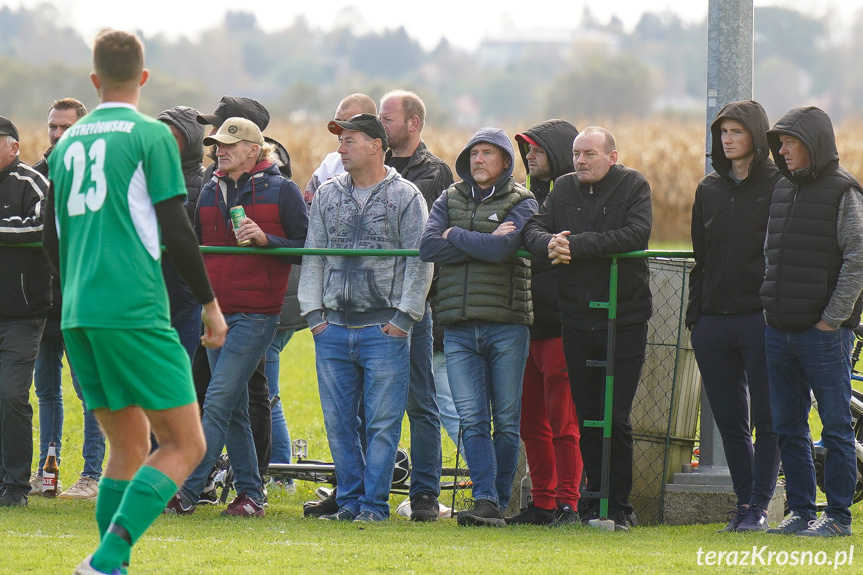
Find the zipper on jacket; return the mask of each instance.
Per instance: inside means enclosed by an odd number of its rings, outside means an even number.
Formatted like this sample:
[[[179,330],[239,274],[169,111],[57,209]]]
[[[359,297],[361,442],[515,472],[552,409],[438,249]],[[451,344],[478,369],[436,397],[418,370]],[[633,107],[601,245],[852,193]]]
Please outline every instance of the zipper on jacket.
[[[793,210],[795,206],[799,191],[799,182],[794,182],[795,189],[791,204],[783,226],[782,235],[782,239],[777,256],[784,253],[784,248],[787,236],[787,228],[789,224]],[[776,301],[777,319],[779,315],[780,295],[782,282],[781,281],[782,267],[777,260],[773,265],[777,266],[776,293]]]
[[[22,272],[20,276],[21,280],[21,284],[22,294],[26,305],[28,306],[30,305],[27,296],[25,284],[25,277],[23,273]]]
[[[463,284],[463,294],[461,320],[467,320],[467,309],[468,284],[470,261],[465,263],[465,268]],[[475,206],[471,214],[469,231],[474,231],[474,227],[475,217],[480,204],[475,203]]]

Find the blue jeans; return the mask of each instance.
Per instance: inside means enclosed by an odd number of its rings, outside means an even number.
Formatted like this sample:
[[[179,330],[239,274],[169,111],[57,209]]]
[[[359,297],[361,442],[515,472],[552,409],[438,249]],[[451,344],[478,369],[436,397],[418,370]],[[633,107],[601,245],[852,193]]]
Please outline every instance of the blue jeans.
[[[411,331],[410,352],[410,381],[406,411],[409,420],[411,443],[411,477],[409,494],[412,497],[422,493],[439,496],[442,459],[441,450],[440,417],[436,400],[436,391],[432,360],[433,354],[433,341],[431,311],[427,302],[423,318],[413,326]]]
[[[527,326],[506,324],[483,324],[472,326],[445,327],[444,341],[448,377],[453,398],[460,421],[463,446],[473,484],[473,496],[475,500],[486,499],[493,501],[503,510],[508,506],[512,483],[518,463],[522,381],[529,349],[529,331]]]
[[[339,506],[357,514],[368,511],[383,519],[389,516],[388,502],[396,454],[406,408],[409,382],[410,338],[386,335],[379,325],[357,328],[329,324],[314,337],[319,390],[329,446],[335,467],[338,486],[337,499]],[[359,431],[359,409],[361,400],[365,411],[366,449],[362,448]]]
[[[458,441],[459,426],[460,424],[458,416],[453,400],[446,369],[446,357],[444,352],[435,351],[433,357],[433,366],[436,389],[436,397],[441,423],[454,444]]]
[[[767,326],[765,339],[774,428],[777,434],[783,467],[785,471],[788,507],[805,518],[814,519],[816,512],[816,483],[810,443],[809,415],[811,390],[818,404],[818,412],[823,425],[822,440],[826,450],[824,490],[827,498],[826,514],[847,526],[851,523],[850,507],[856,485],[857,464],[850,409],[850,358],[853,336],[851,329],[843,328],[828,333],[812,327],[802,332],[786,332]]]
[[[262,484],[249,417],[249,403],[247,383],[271,342],[278,323],[278,315],[234,313],[225,315],[229,330],[223,348],[207,350],[212,375],[206,394],[203,407],[203,428],[207,446],[206,453],[202,461],[186,480],[179,492],[184,505],[197,504],[199,494],[203,491],[209,473],[226,446],[234,475],[234,486],[237,493],[245,493],[258,502],[262,499]]]
[[[176,330],[180,339],[181,344],[192,360],[194,355],[200,343],[201,331],[201,317],[202,307],[199,305],[189,305],[182,311],[171,318],[171,324]]]
[[[97,479],[101,477],[106,448],[105,438],[93,412],[88,410],[76,375],[70,366],[70,371],[73,387],[78,398],[81,402],[83,410],[83,416],[84,432],[82,450],[82,456],[84,463],[82,474],[80,475]]]
[[[64,415],[62,389],[62,361],[64,353],[63,339],[43,338],[40,344],[34,370],[34,385],[39,407],[39,441],[40,454],[38,471],[41,477],[47,454],[49,443],[55,443],[58,466],[61,462],[61,450]]]
[[[271,417],[272,423],[272,447],[270,461],[278,463],[290,463],[292,459],[291,437],[284,414],[281,398],[272,409]],[[280,395],[279,379],[280,373],[280,354],[293,335],[296,330],[290,329],[277,331],[271,344],[267,349],[266,356],[265,374],[268,380],[269,396],[271,400],[276,395]]]

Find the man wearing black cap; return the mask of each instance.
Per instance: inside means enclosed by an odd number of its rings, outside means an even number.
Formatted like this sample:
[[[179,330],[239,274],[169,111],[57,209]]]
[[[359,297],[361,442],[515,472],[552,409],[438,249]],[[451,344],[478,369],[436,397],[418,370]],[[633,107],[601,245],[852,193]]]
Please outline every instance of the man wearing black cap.
[[[40,339],[51,303],[50,273],[47,258],[41,251],[0,245],[0,315],[0,443],[0,506],[25,506],[28,502],[30,467],[33,455],[32,424],[32,408],[29,402],[29,389]],[[18,158],[19,138],[17,127],[7,118],[0,116],[0,244],[12,244],[41,241],[43,207],[49,183],[43,176]]]
[[[223,96],[213,114],[198,114],[196,118],[198,123],[213,126],[209,135],[213,136],[226,119],[237,117],[249,120],[258,126],[262,133],[270,123],[270,115],[267,109],[257,101],[251,98],[228,96]],[[289,154],[282,144],[264,135],[265,142],[273,147],[274,158],[277,166],[284,177],[290,178],[292,174]],[[216,167],[216,154],[212,153],[208,155],[215,162],[208,167],[204,175],[204,181],[209,180]]]
[[[415,257],[327,257],[305,256],[298,294],[301,310],[314,334],[320,397],[338,484],[338,511],[320,517],[327,520],[384,521],[389,515],[389,492],[407,398],[409,375],[409,337],[413,324],[423,317],[432,268]],[[388,141],[382,124],[373,114],[360,114],[347,120],[329,122],[328,129],[339,136],[339,151],[346,173],[324,183],[316,192],[311,208],[307,248],[390,249],[417,249],[428,212],[420,190],[383,163]],[[360,400],[365,408],[366,453],[361,448],[358,415]]]

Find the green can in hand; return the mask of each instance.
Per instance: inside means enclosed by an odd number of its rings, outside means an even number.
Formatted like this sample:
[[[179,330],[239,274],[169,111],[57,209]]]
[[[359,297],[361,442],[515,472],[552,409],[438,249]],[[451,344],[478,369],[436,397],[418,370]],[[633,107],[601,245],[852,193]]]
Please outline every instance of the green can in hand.
[[[242,220],[246,218],[245,213],[243,206],[233,206],[229,211],[232,223],[233,228],[236,235],[236,230],[240,227]],[[251,240],[246,239],[246,240],[241,241],[238,240],[238,246],[247,246],[251,244]]]

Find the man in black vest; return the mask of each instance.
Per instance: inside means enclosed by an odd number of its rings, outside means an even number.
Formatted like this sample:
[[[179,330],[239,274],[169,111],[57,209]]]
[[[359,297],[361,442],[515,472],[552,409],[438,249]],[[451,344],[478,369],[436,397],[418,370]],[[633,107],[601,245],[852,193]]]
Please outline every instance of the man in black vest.
[[[579,502],[579,514],[584,523],[600,516],[600,500],[596,495],[602,485],[602,428],[585,426],[585,421],[601,420],[606,369],[587,362],[606,359],[609,321],[607,310],[589,307],[591,301],[609,301],[610,261],[606,255],[646,249],[651,229],[652,216],[649,184],[639,172],[617,163],[618,156],[614,137],[605,128],[590,126],[579,133],[573,144],[574,173],[559,177],[538,213],[529,222],[525,231],[525,245],[534,255],[544,254],[559,267],[559,289],[563,344],[572,395],[580,425],[580,446],[588,496],[582,495]],[[608,504],[608,518],[614,520],[616,530],[627,530],[636,523],[631,503],[633,443],[630,414],[645,354],[647,323],[652,311],[648,264],[644,258],[620,260],[615,352]]]
[[[518,458],[518,436],[521,407],[521,381],[530,341],[528,326],[533,323],[533,307],[530,295],[530,261],[513,257],[520,247],[522,230],[537,206],[534,196],[512,177],[513,159],[512,144],[504,131],[496,128],[481,128],[470,140],[456,159],[455,168],[462,181],[449,187],[434,204],[420,244],[421,260],[439,263],[437,320],[444,328],[444,351],[452,396],[460,420],[461,436],[473,486],[474,507],[458,514],[458,525],[506,526],[502,511],[507,507]]]
[[[768,374],[774,424],[786,477],[786,492],[790,512],[771,533],[824,537],[851,535],[851,505],[857,481],[856,456],[850,409],[850,355],[853,338],[852,329],[860,323],[863,280],[863,198],[857,178],[840,166],[832,124],[826,113],[815,107],[799,107],[787,112],[766,135],[777,167],[784,176],[775,186],[768,223],[766,246],[766,276],[760,292],[767,320],[766,343]],[[810,392],[815,396],[823,426],[822,439],[826,452],[824,489],[828,505],[821,517],[816,520],[816,485],[809,430]]]

